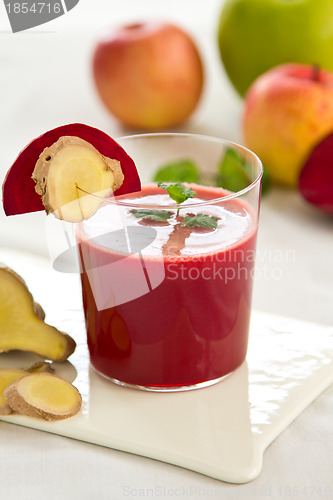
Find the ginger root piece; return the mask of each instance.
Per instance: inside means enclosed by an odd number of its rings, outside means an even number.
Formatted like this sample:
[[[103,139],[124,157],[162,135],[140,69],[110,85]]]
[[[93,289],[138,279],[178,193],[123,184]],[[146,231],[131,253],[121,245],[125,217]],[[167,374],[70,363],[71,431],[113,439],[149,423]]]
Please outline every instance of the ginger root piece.
[[[103,202],[103,198],[108,196],[122,185],[124,178],[119,161],[110,159],[101,154],[88,142],[78,137],[70,136],[63,136],[51,146],[44,149],[39,158],[33,171],[32,178],[36,183],[35,189],[38,194],[42,196],[42,202],[47,213],[53,213],[56,217],[69,222],[79,222],[92,216]]]
[[[42,320],[46,319],[45,318],[45,313],[43,309],[39,303],[34,302],[34,311],[37,316]],[[19,275],[17,275],[19,279],[20,279],[25,283]]]
[[[26,375],[26,371],[19,369],[0,369],[0,415],[8,415],[14,412],[8,405],[5,398],[4,394],[4,390],[11,384],[18,379]]]
[[[44,373],[42,372],[54,373],[55,370],[54,369],[51,365],[51,364],[45,361],[41,361],[34,363],[32,366],[25,370],[28,373]]]
[[[0,352],[7,352],[13,350],[21,350],[35,353],[46,359],[59,362],[63,362],[74,352],[76,345],[75,341],[68,335],[45,323],[38,308],[36,313],[36,305],[30,292],[24,280],[12,270],[4,265],[0,265]]]
[[[57,376],[49,373],[34,373],[23,377],[15,381],[5,389],[4,393],[7,403],[12,410],[24,415],[39,418],[50,421],[60,420],[68,418],[76,414],[81,409],[82,399],[80,393],[73,385]]]
[[[5,270],[12,273],[12,275],[16,277],[17,280],[21,282],[26,289],[28,287],[22,277],[13,270],[4,264],[0,262],[0,271]],[[42,320],[46,319],[45,318],[45,313],[41,305],[33,301],[33,306],[34,312],[38,318],[39,317]]]

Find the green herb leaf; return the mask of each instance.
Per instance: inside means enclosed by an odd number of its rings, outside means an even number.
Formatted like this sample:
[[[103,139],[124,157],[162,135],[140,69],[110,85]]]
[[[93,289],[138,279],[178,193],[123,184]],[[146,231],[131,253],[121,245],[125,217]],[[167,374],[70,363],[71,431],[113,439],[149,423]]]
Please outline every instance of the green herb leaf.
[[[264,195],[271,189],[272,185],[270,176],[267,170],[264,167],[263,171],[262,182],[262,195]]]
[[[196,164],[192,160],[188,159],[184,159],[182,160],[174,161],[162,166],[156,173],[153,180],[156,182],[177,182],[198,183],[199,179],[199,170]]]
[[[198,213],[197,215],[193,216],[185,216],[183,219],[183,224],[192,227],[198,226],[207,228],[216,229],[217,227],[217,221],[218,219],[216,217],[205,214]]]
[[[179,182],[172,184],[165,184],[161,182],[157,182],[157,185],[168,192],[169,196],[178,204],[180,204],[190,198],[193,198],[197,193],[192,189]]]
[[[250,166],[240,152],[233,148],[227,148],[221,161],[218,167],[218,169],[216,185],[224,188],[230,191],[236,192],[242,190],[252,182],[249,173]]]
[[[147,218],[156,221],[165,221],[171,217],[172,213],[172,212],[164,210],[142,209],[134,209],[130,212],[137,218]]]

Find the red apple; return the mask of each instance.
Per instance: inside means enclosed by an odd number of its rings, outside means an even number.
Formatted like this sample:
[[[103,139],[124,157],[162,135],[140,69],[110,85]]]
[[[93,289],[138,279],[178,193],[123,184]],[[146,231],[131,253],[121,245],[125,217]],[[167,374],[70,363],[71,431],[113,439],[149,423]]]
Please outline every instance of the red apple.
[[[260,76],[251,86],[246,96],[243,121],[245,141],[247,146],[259,156],[273,181],[291,187],[296,187],[300,171],[309,153],[316,144],[333,130],[333,73],[319,69],[314,66],[299,64],[285,64],[274,68]]]
[[[308,158],[299,176],[299,189],[305,199],[322,210],[333,215],[333,133],[331,133],[315,146]]]
[[[109,37],[98,43],[93,56],[93,71],[97,89],[102,100],[109,111],[127,126],[144,129],[158,129],[175,126],[187,119],[197,105],[203,86],[203,69],[201,59],[196,46],[190,36],[181,29],[170,24],[152,22],[132,25],[119,28],[112,32]]]

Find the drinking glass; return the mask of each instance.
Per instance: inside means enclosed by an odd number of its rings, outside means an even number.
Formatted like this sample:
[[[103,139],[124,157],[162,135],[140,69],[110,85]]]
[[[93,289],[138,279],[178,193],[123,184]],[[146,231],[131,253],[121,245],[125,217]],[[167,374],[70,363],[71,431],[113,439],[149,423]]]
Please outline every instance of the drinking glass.
[[[142,182],[142,191],[106,199],[94,216],[78,225],[76,231],[80,260],[83,303],[91,365],[99,373],[119,385],[153,391],[179,391],[203,387],[219,382],[243,363],[247,352],[262,171],[262,166],[257,156],[245,148],[221,139],[206,136],[183,134],[146,134],[118,138],[119,143],[134,160]],[[169,196],[167,191],[153,182],[157,171],[163,167],[182,172],[185,164],[200,171],[200,178],[185,186],[196,193],[179,205]]]

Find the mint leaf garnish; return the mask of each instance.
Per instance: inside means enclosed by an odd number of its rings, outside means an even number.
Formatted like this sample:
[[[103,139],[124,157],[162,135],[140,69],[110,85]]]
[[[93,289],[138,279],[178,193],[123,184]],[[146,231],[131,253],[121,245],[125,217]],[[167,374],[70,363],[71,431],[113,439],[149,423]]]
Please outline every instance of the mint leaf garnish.
[[[187,187],[183,184],[179,182],[171,184],[165,184],[161,182],[157,182],[157,185],[168,192],[169,196],[178,204],[180,204],[187,200],[187,199],[192,198],[197,194],[192,188],[188,187]]]
[[[183,159],[181,160],[177,160],[164,165],[156,172],[153,180],[156,182],[177,182],[198,183],[199,179],[199,170],[196,164],[192,160],[188,159]]]
[[[192,227],[198,226],[207,228],[216,229],[217,227],[217,218],[206,214],[198,213],[198,214],[194,216],[190,215],[183,218],[183,224]]]
[[[221,161],[218,167],[217,178],[216,185],[224,188],[230,191],[236,192],[241,190],[251,184],[251,178],[249,174],[249,169],[250,167],[243,156],[235,149],[231,148],[227,148]]]
[[[171,217],[172,213],[172,212],[164,210],[144,209],[134,209],[130,212],[137,218],[147,218],[156,221],[165,221]]]

